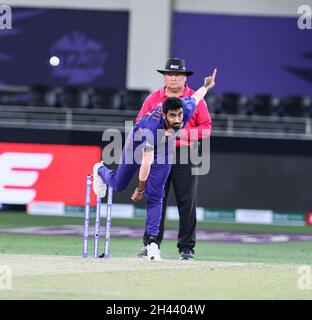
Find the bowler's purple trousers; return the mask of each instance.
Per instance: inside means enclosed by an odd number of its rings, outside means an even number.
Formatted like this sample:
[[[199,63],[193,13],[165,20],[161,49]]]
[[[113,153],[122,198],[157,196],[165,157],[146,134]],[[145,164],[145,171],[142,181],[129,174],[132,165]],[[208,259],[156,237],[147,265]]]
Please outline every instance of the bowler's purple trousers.
[[[162,207],[164,195],[164,187],[171,169],[170,161],[163,161],[165,164],[157,164],[156,153],[155,154],[154,162],[151,167],[150,173],[148,177],[145,189],[145,195],[147,206],[146,229],[146,234],[153,236],[158,236],[159,228],[162,212]],[[135,161],[131,164],[127,164],[125,161],[132,157],[125,153],[130,152],[140,146],[141,142],[134,141],[133,136],[133,132],[131,132],[128,137],[124,146],[120,162],[117,170],[111,170],[103,166],[99,168],[98,173],[104,182],[115,190],[120,191],[126,189],[130,181],[131,181],[140,165],[140,164]]]

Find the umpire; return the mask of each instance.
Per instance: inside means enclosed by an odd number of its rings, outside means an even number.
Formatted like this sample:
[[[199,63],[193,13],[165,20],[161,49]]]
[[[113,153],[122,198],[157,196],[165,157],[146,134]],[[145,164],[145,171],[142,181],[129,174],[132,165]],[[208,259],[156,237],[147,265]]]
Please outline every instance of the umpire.
[[[189,155],[197,145],[189,138],[177,139],[176,146],[176,164],[173,164],[165,187],[165,196],[163,200],[162,216],[157,241],[159,248],[163,238],[165,217],[168,195],[171,181],[174,189],[179,215],[179,224],[178,241],[177,246],[182,260],[193,260],[194,250],[196,239],[195,233],[196,225],[196,215],[197,197],[198,175],[192,175],[192,165],[190,161],[185,164],[180,163],[180,153],[187,151]],[[164,76],[164,86],[160,89],[150,94],[145,100],[137,117],[136,122],[144,115],[161,103],[168,97],[176,97],[181,98],[186,96],[190,96],[195,92],[186,83],[187,77],[192,75],[193,71],[187,71],[184,59],[170,58],[167,62],[164,70],[156,70]],[[212,123],[205,100],[201,100],[189,122],[186,124],[185,129],[189,134],[190,130],[197,130],[199,139],[206,138],[210,135]],[[146,230],[143,237],[144,247],[138,252],[138,257],[147,258],[147,246],[148,242]],[[203,128],[207,130],[202,132]],[[181,150],[183,148],[188,150]]]

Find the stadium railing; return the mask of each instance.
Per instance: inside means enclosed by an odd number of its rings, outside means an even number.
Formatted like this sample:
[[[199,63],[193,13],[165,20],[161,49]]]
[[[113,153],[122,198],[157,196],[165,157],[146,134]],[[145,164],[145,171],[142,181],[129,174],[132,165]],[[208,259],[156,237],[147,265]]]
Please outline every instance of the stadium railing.
[[[137,110],[127,110],[74,108],[42,107],[6,106],[0,106],[0,127],[56,129],[98,131],[102,131],[108,128],[116,128],[124,131],[125,121],[134,121],[137,115]],[[276,116],[240,115],[218,114],[212,113],[213,128],[212,135],[231,136],[262,137],[277,137],[303,139],[312,139],[312,122],[310,117],[282,117]]]
[[[0,127],[42,128],[53,128],[57,129],[101,131],[112,127],[124,130],[124,121],[135,121],[138,111],[149,92],[148,90],[120,90],[111,88],[53,87],[39,86],[34,86],[28,91],[26,87],[7,87],[0,89]],[[251,96],[232,92],[219,95],[208,93],[206,99],[213,122],[213,135],[228,136],[267,137],[274,137],[304,139],[312,139],[312,126],[311,122],[312,110],[312,99],[308,97],[302,97],[292,96],[281,98],[271,95],[262,94]]]

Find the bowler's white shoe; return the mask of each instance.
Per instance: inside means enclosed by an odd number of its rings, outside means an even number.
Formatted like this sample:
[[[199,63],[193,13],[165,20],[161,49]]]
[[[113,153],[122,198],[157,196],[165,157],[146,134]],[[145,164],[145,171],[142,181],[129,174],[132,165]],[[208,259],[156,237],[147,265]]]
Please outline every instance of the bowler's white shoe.
[[[106,194],[107,189],[107,185],[103,182],[102,178],[100,177],[98,173],[98,169],[102,166],[103,166],[103,162],[98,162],[100,163],[96,163],[93,167],[93,190],[95,194],[101,198],[104,198]]]
[[[151,243],[151,244],[147,246],[148,259],[152,261],[161,261],[160,252],[159,248],[158,250],[158,245],[154,242]]]

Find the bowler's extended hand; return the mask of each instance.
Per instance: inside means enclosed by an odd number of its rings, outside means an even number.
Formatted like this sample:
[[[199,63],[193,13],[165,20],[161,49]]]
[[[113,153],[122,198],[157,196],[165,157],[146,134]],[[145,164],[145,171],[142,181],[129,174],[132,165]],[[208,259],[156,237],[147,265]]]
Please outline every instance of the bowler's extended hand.
[[[144,195],[144,191],[145,190],[141,191],[137,188],[136,188],[132,196],[131,195],[131,199],[133,202],[137,202],[143,199]]]
[[[206,90],[209,90],[215,86],[215,80],[217,72],[217,69],[214,69],[214,71],[212,75],[213,76],[205,77],[204,83],[204,87],[208,89]]]

